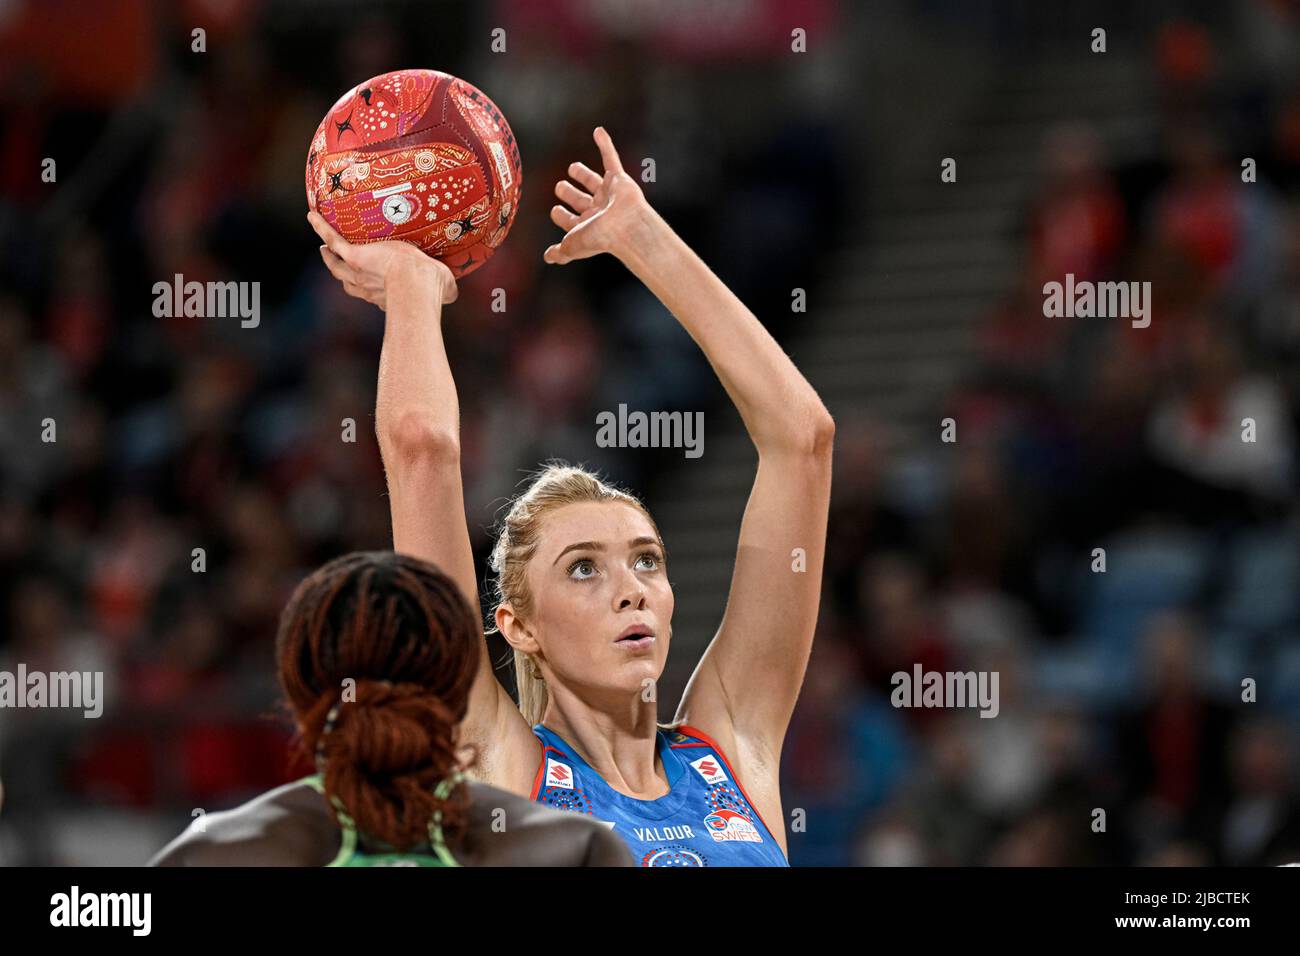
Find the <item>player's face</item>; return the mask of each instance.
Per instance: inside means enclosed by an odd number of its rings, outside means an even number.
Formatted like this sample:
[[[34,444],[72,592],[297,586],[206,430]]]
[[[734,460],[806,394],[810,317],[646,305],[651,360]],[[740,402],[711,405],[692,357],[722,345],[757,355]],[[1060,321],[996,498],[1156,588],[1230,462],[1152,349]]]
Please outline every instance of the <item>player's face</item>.
[[[653,526],[636,507],[616,502],[569,504],[546,515],[538,547],[527,569],[535,607],[528,624],[554,677],[576,691],[644,694],[647,680],[657,680],[666,660],[674,601],[661,548]]]

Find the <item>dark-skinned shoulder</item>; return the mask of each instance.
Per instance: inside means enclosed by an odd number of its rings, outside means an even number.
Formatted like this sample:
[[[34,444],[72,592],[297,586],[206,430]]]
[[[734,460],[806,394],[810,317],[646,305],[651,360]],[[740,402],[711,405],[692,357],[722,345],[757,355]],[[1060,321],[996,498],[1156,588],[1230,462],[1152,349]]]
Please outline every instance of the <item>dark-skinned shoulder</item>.
[[[307,783],[295,782],[271,790],[231,810],[203,814],[148,863],[152,866],[324,866],[337,854],[341,841],[340,832],[325,798]]]
[[[310,786],[299,782],[276,788],[232,810],[203,815],[149,862],[154,866],[325,866],[337,855],[341,835],[325,798]],[[470,802],[468,825],[463,839],[451,850],[458,861],[467,866],[629,866],[633,863],[625,844],[605,826],[584,815],[555,810],[487,784],[468,782]]]
[[[468,830],[457,857],[468,866],[632,866],[633,862],[625,843],[606,826],[583,814],[556,810],[510,792],[473,780],[469,783],[471,804]]]
[[[268,791],[233,809],[201,816],[149,861],[149,866],[324,866],[337,855],[341,836],[325,798],[308,784],[297,782]]]

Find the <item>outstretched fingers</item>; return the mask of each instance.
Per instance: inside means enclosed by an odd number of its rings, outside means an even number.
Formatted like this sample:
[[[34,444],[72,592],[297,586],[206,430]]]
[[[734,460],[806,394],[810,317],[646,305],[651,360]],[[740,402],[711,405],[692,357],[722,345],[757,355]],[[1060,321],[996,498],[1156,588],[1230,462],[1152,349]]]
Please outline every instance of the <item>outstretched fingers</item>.
[[[579,216],[575,214],[565,206],[557,204],[551,208],[550,218],[558,226],[567,232],[575,227],[580,220]]]
[[[586,212],[591,206],[594,198],[588,193],[579,189],[567,180],[560,180],[555,187],[555,193],[558,198],[580,214]]]
[[[599,188],[602,182],[602,176],[581,162],[573,162],[568,168],[568,175],[590,193],[595,193]]]
[[[601,125],[594,130],[593,137],[600,151],[606,174],[624,172],[620,159],[609,134]]]

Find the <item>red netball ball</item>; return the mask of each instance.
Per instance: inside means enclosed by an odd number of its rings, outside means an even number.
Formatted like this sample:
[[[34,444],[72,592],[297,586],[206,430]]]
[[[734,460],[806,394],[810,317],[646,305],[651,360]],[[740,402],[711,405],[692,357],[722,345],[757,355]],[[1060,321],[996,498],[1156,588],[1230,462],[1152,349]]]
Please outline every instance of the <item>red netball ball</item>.
[[[353,244],[403,239],[445,263],[458,278],[481,266],[505,238],[513,222],[521,191],[521,164],[518,148],[506,118],[488,97],[466,81],[435,70],[411,69],[390,72],[370,79],[345,93],[324,117],[312,140],[305,169],[308,207],[317,211],[343,236]]]

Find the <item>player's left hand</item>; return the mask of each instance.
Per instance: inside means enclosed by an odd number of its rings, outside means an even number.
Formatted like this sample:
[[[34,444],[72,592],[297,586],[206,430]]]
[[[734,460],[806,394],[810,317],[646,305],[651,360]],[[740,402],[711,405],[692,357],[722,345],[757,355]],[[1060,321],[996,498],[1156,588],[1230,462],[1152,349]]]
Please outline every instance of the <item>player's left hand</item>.
[[[579,161],[568,167],[568,175],[574,181],[562,180],[556,183],[555,194],[565,205],[556,204],[551,210],[551,221],[567,232],[562,240],[546,249],[543,259],[549,264],[560,264],[604,253],[618,254],[647,206],[642,190],[633,178],[625,172],[610,136],[603,127],[597,127],[592,134],[601,154],[604,173],[600,175]]]

